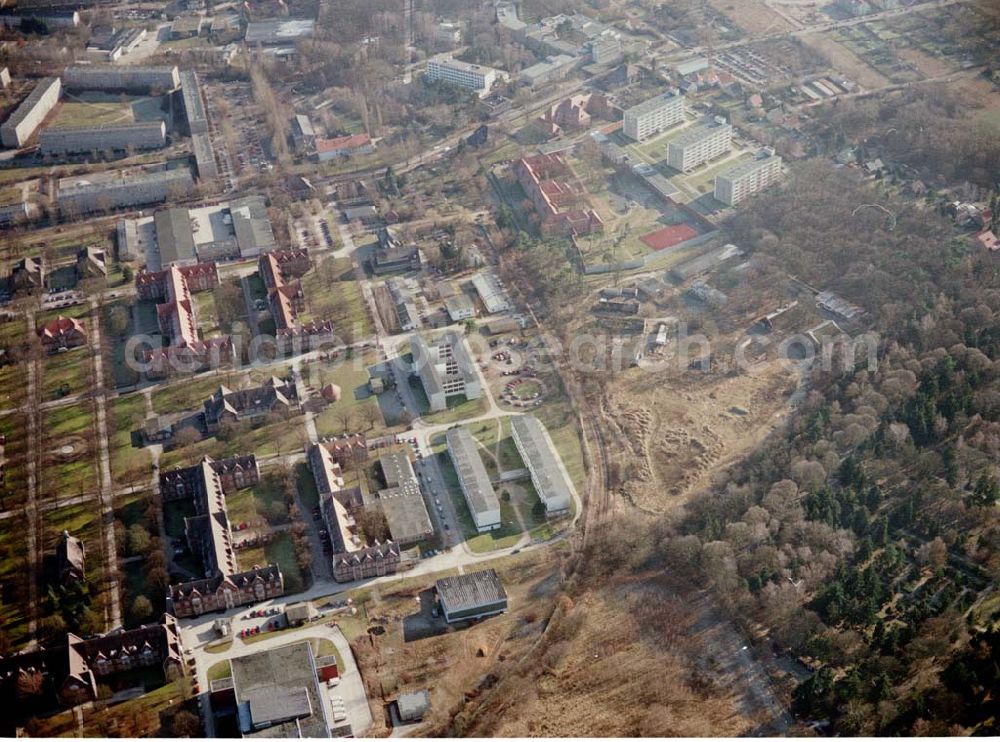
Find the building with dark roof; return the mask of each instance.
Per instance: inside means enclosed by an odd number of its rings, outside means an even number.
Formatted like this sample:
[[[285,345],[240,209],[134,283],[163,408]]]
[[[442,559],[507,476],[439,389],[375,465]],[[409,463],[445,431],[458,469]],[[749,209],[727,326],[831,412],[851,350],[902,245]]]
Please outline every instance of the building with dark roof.
[[[71,317],[58,316],[43,325],[38,331],[38,335],[43,348],[50,353],[68,350],[86,345],[87,341],[87,333],[81,321]]]
[[[56,549],[57,568],[60,581],[63,585],[75,582],[80,583],[85,582],[85,547],[83,541],[70,535],[68,531],[64,530]]]
[[[439,602],[446,621],[450,623],[473,620],[504,613],[508,608],[508,597],[496,571],[489,569],[440,579],[435,583]]]
[[[197,465],[161,473],[160,489],[165,501],[191,500],[196,515],[185,518],[185,535],[192,553],[200,556],[205,577],[171,585],[168,590],[167,607],[178,617],[196,616],[216,610],[254,603],[284,595],[283,576],[275,563],[264,567],[255,565],[249,570],[240,570],[232,541],[231,526],[226,505],[226,494],[241,488],[252,486],[260,480],[255,458],[251,455],[215,461],[207,456]]]
[[[173,207],[157,211],[154,215],[154,225],[156,236],[157,249],[160,254],[160,266],[183,266],[196,264],[197,259],[188,210],[180,207]]]
[[[16,719],[45,712],[59,706],[74,706],[80,703],[98,700],[98,682],[106,683],[120,673],[155,667],[162,671],[166,680],[174,679],[184,674],[183,650],[179,628],[173,616],[163,615],[159,623],[88,639],[69,633],[49,646],[0,658],[0,697],[8,716]],[[26,682],[40,690],[35,696],[26,698],[19,690]]]
[[[266,416],[275,414],[285,416],[300,411],[296,382],[289,379],[271,377],[259,386],[236,390],[220,385],[210,398],[204,402],[205,422],[209,432],[216,432],[220,425],[228,423],[234,424],[246,421],[251,422]]]

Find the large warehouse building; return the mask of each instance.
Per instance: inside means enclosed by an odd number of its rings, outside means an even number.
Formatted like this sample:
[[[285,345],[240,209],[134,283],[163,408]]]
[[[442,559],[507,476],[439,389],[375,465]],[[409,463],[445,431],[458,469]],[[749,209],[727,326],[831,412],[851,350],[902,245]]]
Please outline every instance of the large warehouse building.
[[[508,608],[508,597],[496,571],[491,569],[439,579],[436,583],[438,598],[446,621],[450,623],[477,619],[504,613]]]
[[[500,504],[479,453],[476,442],[467,428],[460,427],[449,430],[446,434],[448,451],[458,477],[460,486],[469,509],[477,528],[480,533],[501,527]]]
[[[116,151],[161,149],[166,146],[166,124],[162,121],[148,122],[91,127],[76,127],[53,129],[47,129],[41,133],[39,138],[40,152],[44,154],[78,153],[109,150]]]
[[[32,91],[0,127],[0,141],[6,147],[23,147],[38,127],[57,104],[61,93],[61,83],[59,78],[49,77],[41,80]]]
[[[540,421],[530,414],[511,417],[512,436],[519,453],[529,471],[532,482],[549,516],[561,514],[568,512],[572,498],[571,487],[558,455],[548,435]]]

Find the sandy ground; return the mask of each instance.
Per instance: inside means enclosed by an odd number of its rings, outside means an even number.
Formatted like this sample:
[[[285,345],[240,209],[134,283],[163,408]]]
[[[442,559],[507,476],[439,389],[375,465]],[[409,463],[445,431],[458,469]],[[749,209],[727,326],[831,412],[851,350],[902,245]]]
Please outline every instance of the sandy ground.
[[[769,8],[760,0],[709,0],[712,7],[724,14],[751,36],[788,31],[793,27],[786,20]]]
[[[802,35],[801,39],[804,43],[824,54],[830,61],[832,66],[867,89],[876,89],[884,87],[889,84],[888,80],[849,50],[828,35],[823,33]]]
[[[609,414],[620,427],[621,438],[631,448],[625,455],[634,463],[623,485],[623,495],[627,501],[646,512],[666,512],[684,502],[687,496],[709,484],[711,475],[745,455],[762,441],[784,418],[788,397],[795,383],[792,373],[776,362],[754,373],[738,376],[670,371],[661,372],[654,376],[641,370],[630,374],[609,392]]]

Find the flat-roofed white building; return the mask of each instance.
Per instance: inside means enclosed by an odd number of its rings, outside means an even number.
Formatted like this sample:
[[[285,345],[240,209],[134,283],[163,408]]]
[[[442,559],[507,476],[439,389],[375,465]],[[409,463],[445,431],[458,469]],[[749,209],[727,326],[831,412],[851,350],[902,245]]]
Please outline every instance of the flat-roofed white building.
[[[194,186],[190,171],[185,168],[130,175],[116,175],[93,182],[84,178],[77,183],[59,187],[58,198],[60,210],[64,213],[77,214],[116,208],[129,207],[164,202],[170,195],[190,193]]]
[[[669,142],[667,161],[671,167],[682,172],[688,172],[707,162],[730,152],[732,137],[732,126],[727,123],[710,123],[696,126],[682,132]]]
[[[781,177],[782,161],[781,157],[773,154],[768,154],[749,161],[739,163],[715,177],[714,198],[728,205],[736,205],[752,194],[778,181]]]
[[[466,427],[450,429],[446,434],[446,439],[449,455],[457,474],[462,492],[479,533],[500,528],[501,524],[500,504],[477,448],[477,443]]]
[[[684,95],[668,92],[653,97],[626,110],[623,115],[623,133],[628,137],[636,141],[641,141],[666,130],[684,121]]]
[[[511,418],[511,427],[513,440],[530,474],[531,480],[540,499],[544,505],[548,516],[563,514],[569,511],[572,498],[572,487],[558,454],[542,423],[532,415],[519,415]]]
[[[505,289],[493,272],[483,272],[475,275],[472,280],[473,285],[482,301],[487,314],[494,314],[512,310],[513,306]]]
[[[429,81],[440,81],[473,90],[481,98],[487,97],[496,83],[507,79],[507,74],[501,70],[481,65],[473,64],[454,59],[449,55],[443,55],[429,59],[425,75]]]
[[[159,149],[166,146],[166,124],[162,121],[91,127],[75,127],[48,129],[42,132],[39,138],[39,147],[42,154],[78,153],[110,150],[114,151]]]
[[[61,91],[61,83],[58,77],[43,78],[0,127],[0,141],[6,147],[21,147],[28,141],[46,117],[58,103]]]
[[[67,89],[82,90],[132,91],[148,91],[157,90],[163,92],[174,91],[180,84],[180,74],[176,66],[82,66],[78,65],[65,68],[62,79]]]
[[[463,395],[468,399],[478,399],[481,395],[481,386],[478,372],[461,336],[453,332],[449,332],[431,344],[422,337],[415,334],[412,338],[412,348],[414,372],[418,374],[432,411],[446,410],[448,398]]]

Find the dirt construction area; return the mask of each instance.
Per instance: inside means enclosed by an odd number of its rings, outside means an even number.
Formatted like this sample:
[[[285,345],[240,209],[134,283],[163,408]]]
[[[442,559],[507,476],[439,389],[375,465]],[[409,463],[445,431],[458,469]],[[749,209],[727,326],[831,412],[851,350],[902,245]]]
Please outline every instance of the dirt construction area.
[[[636,368],[623,376],[609,389],[607,417],[624,449],[622,494],[627,502],[648,513],[664,513],[685,502],[689,495],[709,484],[711,473],[720,471],[750,451],[784,420],[789,398],[796,385],[796,374],[776,360],[758,369],[741,375],[671,369],[656,372]]]

